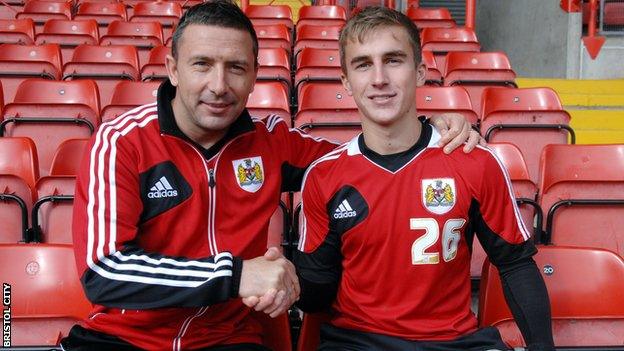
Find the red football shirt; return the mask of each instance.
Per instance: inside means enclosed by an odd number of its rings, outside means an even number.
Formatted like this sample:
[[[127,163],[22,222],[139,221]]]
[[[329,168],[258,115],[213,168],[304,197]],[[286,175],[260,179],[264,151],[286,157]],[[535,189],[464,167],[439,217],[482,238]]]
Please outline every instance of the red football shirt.
[[[480,147],[467,155],[460,150],[447,155],[437,146],[440,136],[431,126],[424,124],[419,142],[402,154],[381,156],[366,147],[361,135],[315,162],[304,178],[301,230],[299,249],[304,259],[298,261],[298,272],[308,281],[324,283],[337,271],[339,279],[337,296],[332,306],[335,313],[331,323],[339,327],[394,336],[412,340],[451,340],[475,330],[478,322],[470,309],[471,298],[470,273],[470,250],[475,231],[492,261],[499,266],[534,254],[535,250],[520,216],[506,171],[490,150]]]

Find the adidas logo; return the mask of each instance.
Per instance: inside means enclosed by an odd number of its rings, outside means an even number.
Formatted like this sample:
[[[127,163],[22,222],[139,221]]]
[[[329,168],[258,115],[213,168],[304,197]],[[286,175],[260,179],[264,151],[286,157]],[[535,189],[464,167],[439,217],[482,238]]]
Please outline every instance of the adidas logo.
[[[346,218],[354,217],[358,214],[354,211],[346,199],[345,199],[334,212],[333,216],[335,219]]]
[[[177,197],[178,195],[177,190],[174,190],[166,178],[163,176],[156,182],[154,186],[150,188],[150,192],[146,195],[151,199],[154,198],[158,198]]]

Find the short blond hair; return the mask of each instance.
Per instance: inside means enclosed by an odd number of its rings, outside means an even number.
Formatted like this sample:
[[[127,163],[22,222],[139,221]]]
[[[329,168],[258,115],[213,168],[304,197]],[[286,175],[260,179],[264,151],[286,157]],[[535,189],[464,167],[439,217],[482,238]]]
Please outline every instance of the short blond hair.
[[[339,48],[341,63],[341,68],[344,74],[346,74],[345,51],[348,40],[356,40],[361,43],[370,32],[378,28],[392,26],[398,26],[404,28],[408,35],[413,50],[415,65],[418,66],[421,61],[421,48],[419,32],[415,24],[406,15],[387,7],[371,6],[363,9],[350,19],[342,29],[340,33],[339,42]]]

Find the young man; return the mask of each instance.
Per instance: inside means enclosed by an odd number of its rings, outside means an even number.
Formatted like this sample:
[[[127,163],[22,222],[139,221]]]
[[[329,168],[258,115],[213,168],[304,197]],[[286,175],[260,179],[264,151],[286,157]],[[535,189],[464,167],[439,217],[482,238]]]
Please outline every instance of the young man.
[[[287,123],[273,115],[264,122],[250,116],[245,106],[256,80],[258,44],[251,22],[235,4],[218,0],[201,4],[188,10],[180,21],[173,37],[172,52],[166,62],[169,78],[159,89],[157,102],[134,109],[115,120],[103,124],[94,136],[78,175],[73,220],[73,231],[76,260],[87,297],[96,305],[83,327],[75,326],[62,344],[65,350],[183,349],[262,350],[260,328],[243,302],[273,316],[284,312],[299,295],[299,286],[293,265],[272,248],[266,253],[268,223],[278,204],[281,191],[298,190],[303,172],[311,162],[337,146],[329,142],[314,139],[288,127]]]
[[[313,163],[304,177],[300,250],[294,258],[302,291],[298,305],[305,311],[314,312],[332,306],[332,321],[321,329],[321,350],[485,350],[506,348],[496,328],[477,329],[477,320],[470,310],[471,301],[469,273],[470,251],[474,231],[493,263],[499,268],[507,300],[530,350],[553,350],[548,298],[544,283],[532,257],[536,250],[519,216],[505,170],[488,149],[480,148],[469,154],[456,152],[446,155],[437,145],[440,136],[434,128],[418,119],[414,97],[416,89],[424,83],[425,68],[421,61],[418,30],[406,16],[388,8],[372,7],[363,10],[348,22],[339,37],[344,87],[354,97],[360,111],[363,133],[359,136]]]

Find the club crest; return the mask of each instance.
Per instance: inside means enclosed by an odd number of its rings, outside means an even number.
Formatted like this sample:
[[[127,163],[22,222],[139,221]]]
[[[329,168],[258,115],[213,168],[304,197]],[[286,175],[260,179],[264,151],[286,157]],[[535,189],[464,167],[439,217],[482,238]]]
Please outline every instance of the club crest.
[[[264,175],[263,164],[260,156],[255,157],[240,159],[232,161],[234,170],[237,180],[237,182],[242,189],[249,192],[254,193],[261,188],[264,180]]]
[[[456,200],[456,191],[454,179],[450,178],[442,178],[438,179],[422,179],[422,197],[425,208],[432,213],[440,215],[449,212],[455,204]]]

